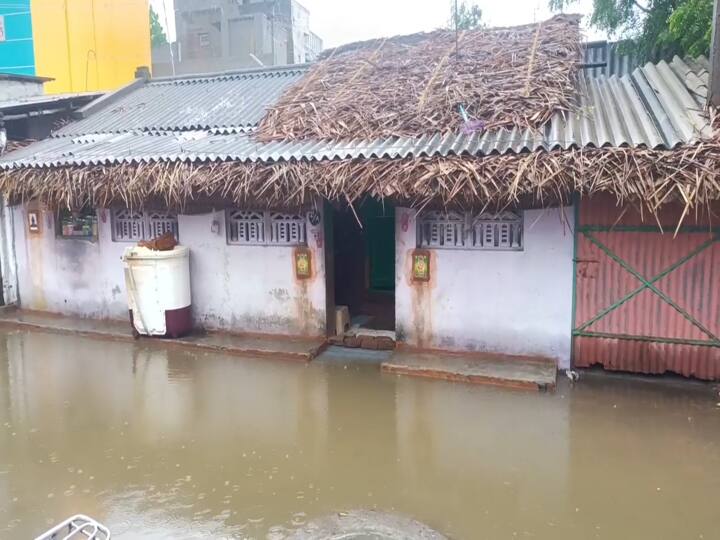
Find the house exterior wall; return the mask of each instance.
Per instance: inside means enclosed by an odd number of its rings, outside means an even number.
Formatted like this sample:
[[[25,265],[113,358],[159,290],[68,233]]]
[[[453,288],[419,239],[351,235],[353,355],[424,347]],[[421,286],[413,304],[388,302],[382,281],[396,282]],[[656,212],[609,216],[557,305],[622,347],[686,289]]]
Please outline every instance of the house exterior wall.
[[[312,276],[304,281],[296,279],[294,271],[294,248],[283,246],[249,246],[227,245],[225,232],[224,211],[197,215],[179,215],[178,222],[180,243],[191,249],[191,280],[194,324],[198,327],[229,331],[316,336],[325,335],[325,285],[322,222],[315,228],[308,222],[308,245],[312,253]],[[98,210],[98,241],[56,238],[53,213],[42,212],[41,233],[29,233],[27,226],[27,207],[15,206],[13,210],[18,274],[19,303],[22,308],[99,319],[125,319],[129,316],[121,255],[131,243],[112,241],[110,210]],[[218,221],[221,227],[216,234],[211,231],[213,221]]]
[[[3,304],[15,304],[18,298],[17,283],[17,268],[14,235],[14,214],[11,207],[7,205],[7,202],[3,199],[0,203],[0,276],[2,276],[2,298]]]
[[[32,0],[31,5],[35,72],[40,75],[54,78],[44,86],[47,93],[112,90],[133,80],[137,66],[148,66],[151,60],[150,47],[149,9],[148,0],[99,1],[89,0]]]
[[[8,73],[18,75],[36,75],[35,56],[33,48],[33,27],[32,22],[30,0],[16,0],[12,2],[0,4],[0,17],[2,17],[5,31],[5,40],[0,42],[0,73]]]
[[[14,206],[13,210],[18,282],[19,303],[21,308],[93,318],[127,318],[128,314],[121,257],[125,246],[111,242],[109,221],[103,224],[100,218],[97,242],[56,239],[53,213],[41,212],[40,232],[31,234],[28,230],[28,207]]]
[[[15,99],[35,96],[43,94],[43,82],[40,80],[29,78],[26,80],[14,80],[8,79],[0,80],[0,100],[4,101],[15,100]]]
[[[15,0],[0,5],[0,12],[5,30],[5,39],[0,42],[0,72],[18,75],[39,75],[55,78],[47,83],[45,90],[50,93],[113,89],[133,80],[137,66],[148,65],[150,58],[150,39],[147,0],[100,1],[86,0]]]
[[[480,251],[441,249],[431,250],[430,282],[413,282],[411,274],[411,254],[417,246],[416,214],[414,210],[398,208],[396,212],[396,329],[399,341],[415,347],[464,351],[482,351],[550,357],[556,360],[562,369],[570,366],[574,232],[572,208],[524,211],[524,251]]]
[[[325,281],[322,227],[322,222],[315,227],[308,223],[308,246],[312,251],[312,278],[300,281],[295,277],[293,248],[285,246],[240,246],[227,244],[223,211],[210,214],[179,217],[180,242],[191,248],[191,273],[194,321],[206,328],[251,332],[318,336],[325,335]],[[213,219],[220,223],[220,234],[213,234],[210,229]]]

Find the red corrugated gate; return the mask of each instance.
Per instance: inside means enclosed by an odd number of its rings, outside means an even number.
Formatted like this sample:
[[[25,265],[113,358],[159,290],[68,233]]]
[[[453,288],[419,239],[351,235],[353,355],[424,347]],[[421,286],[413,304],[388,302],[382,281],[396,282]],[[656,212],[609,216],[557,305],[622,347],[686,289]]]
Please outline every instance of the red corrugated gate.
[[[682,207],[668,207],[656,220],[629,207],[620,208],[610,199],[583,200],[579,206],[575,262],[575,322],[573,332],[573,360],[576,367],[587,367],[598,364],[607,369],[652,374],[671,372],[707,380],[720,380],[720,217],[716,225],[706,216],[688,215],[676,236],[675,229],[682,215]]]

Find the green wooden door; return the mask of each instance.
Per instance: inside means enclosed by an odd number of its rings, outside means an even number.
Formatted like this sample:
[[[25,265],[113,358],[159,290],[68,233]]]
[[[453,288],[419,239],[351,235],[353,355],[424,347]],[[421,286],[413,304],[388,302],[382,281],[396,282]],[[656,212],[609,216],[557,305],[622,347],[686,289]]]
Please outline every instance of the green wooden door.
[[[369,271],[369,285],[371,290],[382,291],[393,291],[395,286],[395,210],[387,204],[383,205],[373,200],[368,200],[364,205],[363,219],[366,230],[366,241]]]

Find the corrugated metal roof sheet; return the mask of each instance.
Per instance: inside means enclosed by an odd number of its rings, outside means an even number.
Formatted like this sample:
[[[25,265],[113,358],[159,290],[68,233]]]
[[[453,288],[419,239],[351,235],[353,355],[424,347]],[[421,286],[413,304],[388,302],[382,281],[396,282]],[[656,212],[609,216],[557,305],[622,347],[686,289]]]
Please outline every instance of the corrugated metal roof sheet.
[[[616,75],[621,76],[629,74],[640,64],[635,56],[628,54],[621,53],[621,43],[604,41],[596,41],[584,43],[583,58],[584,63],[583,70],[588,77],[600,77]]]
[[[711,135],[710,123],[703,110],[707,90],[709,65],[706,58],[688,61],[676,58],[670,63],[648,64],[629,75],[596,78],[580,76],[580,111],[573,114],[556,114],[543,130],[496,130],[468,135],[453,134],[379,140],[358,140],[333,142],[309,140],[263,144],[255,142],[248,133],[220,133],[210,130],[169,133],[152,133],[137,131],[117,134],[94,133],[48,139],[1,157],[0,168],[8,168],[28,166],[43,167],[70,165],[133,163],[157,161],[227,161],[272,162],[284,160],[324,160],[358,158],[401,158],[413,156],[483,155],[585,147],[624,146],[668,149],[684,143],[690,143]]]
[[[302,77],[307,70],[307,66],[291,66],[287,67],[255,69],[206,75],[153,79],[124,95],[97,112],[83,119],[68,125],[56,133],[57,136],[69,136],[91,133],[119,133],[133,131],[177,131],[213,129],[219,131],[233,132],[254,127],[264,115],[267,107],[275,102],[286,89]]]

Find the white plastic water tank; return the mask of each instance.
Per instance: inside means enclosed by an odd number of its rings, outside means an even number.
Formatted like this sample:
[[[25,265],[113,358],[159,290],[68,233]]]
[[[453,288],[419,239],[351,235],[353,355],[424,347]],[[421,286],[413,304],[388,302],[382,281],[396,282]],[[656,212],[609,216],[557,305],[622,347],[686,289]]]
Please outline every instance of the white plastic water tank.
[[[131,320],[136,331],[141,335],[178,337],[189,332],[192,326],[191,313],[191,292],[190,283],[189,248],[177,245],[172,251],[156,251],[143,247],[134,246],[126,249],[123,258],[125,269],[125,277]]]

